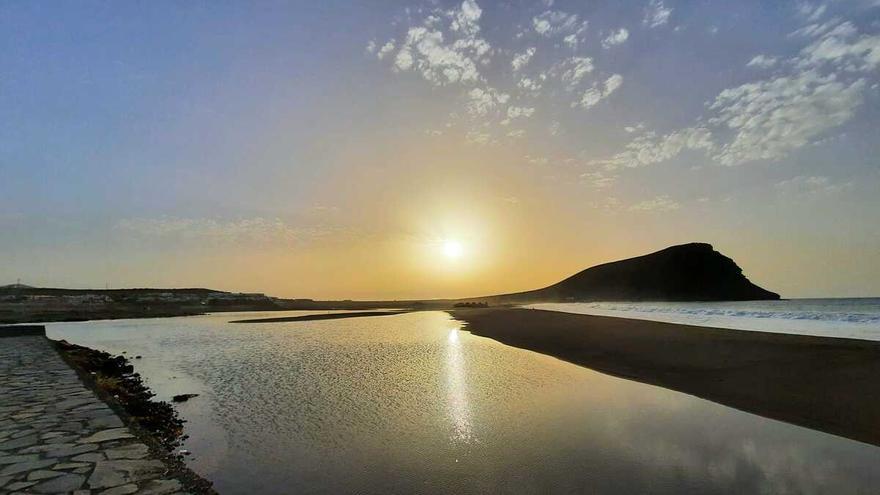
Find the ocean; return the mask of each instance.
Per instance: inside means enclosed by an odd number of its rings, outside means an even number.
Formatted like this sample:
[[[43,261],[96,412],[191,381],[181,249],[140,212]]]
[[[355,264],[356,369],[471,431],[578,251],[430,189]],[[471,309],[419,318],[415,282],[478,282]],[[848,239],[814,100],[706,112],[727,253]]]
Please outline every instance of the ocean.
[[[880,341],[880,298],[827,298],[823,299],[792,299],[773,301],[713,302],[602,302],[580,303],[547,303],[527,305],[528,308],[574,313],[648,320],[702,326],[757,331]]]

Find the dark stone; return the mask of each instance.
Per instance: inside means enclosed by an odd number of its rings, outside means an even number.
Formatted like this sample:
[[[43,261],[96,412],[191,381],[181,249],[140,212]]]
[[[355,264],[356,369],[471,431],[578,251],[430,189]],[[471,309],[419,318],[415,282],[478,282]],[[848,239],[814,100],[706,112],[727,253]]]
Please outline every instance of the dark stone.
[[[98,375],[118,378],[118,385],[110,392],[117,403],[121,405],[130,418],[135,418],[138,425],[153,434],[169,450],[175,448],[182,433],[183,421],[179,417],[171,404],[153,400],[154,394],[144,383],[140,376],[133,372],[133,368],[123,356],[112,356],[108,353],[91,349],[62,341],[58,341],[54,343],[69,362],[82,371],[92,376]],[[106,416],[113,412],[103,404],[100,410],[90,412],[85,408],[76,411],[80,417],[96,418]],[[121,426],[115,421],[108,419],[107,426]],[[101,425],[103,421],[96,421],[96,425]]]
[[[75,474],[66,474],[64,475],[39,484],[33,487],[33,491],[40,493],[69,493],[81,487],[86,479],[83,475]]]
[[[200,394],[181,394],[179,395],[175,395],[172,397],[172,401],[176,403],[185,402],[191,399],[196,397]]]

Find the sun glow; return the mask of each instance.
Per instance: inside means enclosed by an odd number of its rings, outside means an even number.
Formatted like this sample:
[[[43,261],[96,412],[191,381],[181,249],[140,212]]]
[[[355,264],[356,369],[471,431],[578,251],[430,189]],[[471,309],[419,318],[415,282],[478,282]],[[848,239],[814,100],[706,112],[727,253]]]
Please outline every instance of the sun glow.
[[[443,241],[442,246],[442,251],[445,257],[452,259],[457,259],[461,257],[464,253],[464,249],[463,245],[459,242],[455,240],[448,239]]]

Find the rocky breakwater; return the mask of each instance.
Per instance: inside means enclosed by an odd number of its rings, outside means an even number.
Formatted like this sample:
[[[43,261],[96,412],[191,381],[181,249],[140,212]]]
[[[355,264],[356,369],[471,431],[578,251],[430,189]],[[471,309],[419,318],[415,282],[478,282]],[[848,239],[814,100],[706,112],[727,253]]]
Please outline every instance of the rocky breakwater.
[[[35,493],[40,494],[71,493],[82,495],[95,493],[128,494],[213,493],[210,484],[185,468],[181,459],[173,453],[183,427],[170,405],[150,401],[151,395],[123,358],[115,358],[100,352],[62,342],[56,344],[42,336],[17,336],[0,339],[0,493]]]

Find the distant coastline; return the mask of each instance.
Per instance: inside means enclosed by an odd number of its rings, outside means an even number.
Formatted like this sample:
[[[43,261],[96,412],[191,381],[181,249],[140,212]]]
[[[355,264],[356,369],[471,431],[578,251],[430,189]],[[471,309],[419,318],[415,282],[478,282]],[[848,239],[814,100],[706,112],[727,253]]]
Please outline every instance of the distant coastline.
[[[306,321],[329,320],[368,317],[393,316],[403,314],[409,312],[404,310],[399,310],[395,311],[366,311],[362,312],[358,311],[352,312],[307,315],[284,317],[277,317],[235,320],[228,323],[269,323],[292,322]]]
[[[108,319],[186,316],[228,311],[337,310],[370,310],[396,308],[416,310],[507,305],[542,302],[597,301],[629,300],[636,301],[706,301],[779,299],[779,295],[759,287],[748,280],[734,261],[718,252],[708,243],[690,243],[674,246],[641,256],[593,266],[548,287],[524,292],[457,299],[360,301],[318,301],[310,299],[285,299],[268,296],[262,293],[234,293],[202,288],[168,289],[146,288],[122,289],[68,289],[32,287],[18,283],[0,287],[0,323],[30,323]]]
[[[288,299],[276,298],[257,293],[232,293],[209,289],[75,289],[18,287],[0,287],[0,324],[14,324],[100,320],[194,316],[220,312],[278,311],[303,310],[366,310],[394,308],[443,308],[452,306],[450,301],[318,301],[307,299]]]

